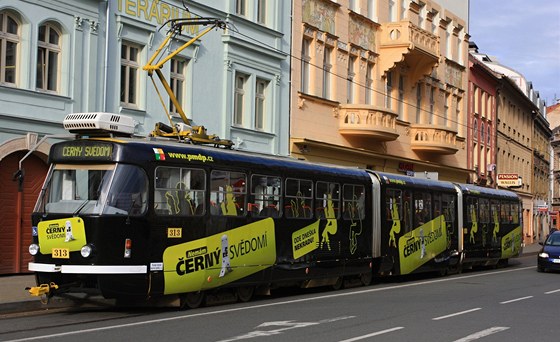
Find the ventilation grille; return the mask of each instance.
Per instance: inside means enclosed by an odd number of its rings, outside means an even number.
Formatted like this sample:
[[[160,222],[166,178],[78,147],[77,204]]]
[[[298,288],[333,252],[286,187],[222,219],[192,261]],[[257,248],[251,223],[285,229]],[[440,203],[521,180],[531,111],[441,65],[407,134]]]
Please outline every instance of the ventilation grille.
[[[131,117],[110,113],[95,112],[93,113],[74,113],[66,115],[63,124],[65,129],[73,133],[111,132],[118,133],[128,134],[130,135],[134,133],[134,128],[135,126],[134,121]]]

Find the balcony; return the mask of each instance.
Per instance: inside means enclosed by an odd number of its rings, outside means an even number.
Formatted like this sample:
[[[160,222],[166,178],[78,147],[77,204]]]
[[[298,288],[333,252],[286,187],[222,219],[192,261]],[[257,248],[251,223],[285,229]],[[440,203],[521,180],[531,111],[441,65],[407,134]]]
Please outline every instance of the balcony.
[[[436,127],[432,125],[411,125],[411,149],[417,152],[425,152],[439,154],[454,154],[458,151],[457,144],[457,132],[446,127]]]
[[[385,108],[381,108],[370,105],[365,105],[348,104],[344,105],[340,105],[339,120],[339,133],[346,136],[362,137],[366,137],[381,141],[389,141],[397,139],[398,135],[396,127],[397,113],[392,112]]]
[[[403,62],[410,70],[409,74],[413,82],[415,82],[424,76],[430,75],[433,68],[438,64],[440,55],[439,46],[439,38],[431,33],[422,29],[408,21],[402,21],[400,22],[391,22],[382,24],[381,28],[379,61],[382,72],[387,72],[398,63]]]

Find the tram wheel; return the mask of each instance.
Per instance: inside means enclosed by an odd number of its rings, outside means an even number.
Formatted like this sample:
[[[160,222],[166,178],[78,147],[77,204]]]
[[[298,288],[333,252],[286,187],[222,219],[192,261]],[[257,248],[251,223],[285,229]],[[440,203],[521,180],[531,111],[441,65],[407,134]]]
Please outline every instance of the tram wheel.
[[[181,295],[181,308],[186,308],[193,309],[197,308],[201,306],[205,298],[205,293],[201,291],[199,292],[190,292],[183,295]]]
[[[339,277],[336,282],[332,285],[333,290],[339,290],[343,287],[344,283],[344,281],[343,277]]]
[[[367,272],[360,275],[360,279],[361,283],[363,286],[367,286],[371,284],[373,278],[373,274],[371,272]]]
[[[253,296],[255,290],[254,286],[241,286],[237,288],[236,292],[238,300],[242,302],[247,302],[251,300]]]

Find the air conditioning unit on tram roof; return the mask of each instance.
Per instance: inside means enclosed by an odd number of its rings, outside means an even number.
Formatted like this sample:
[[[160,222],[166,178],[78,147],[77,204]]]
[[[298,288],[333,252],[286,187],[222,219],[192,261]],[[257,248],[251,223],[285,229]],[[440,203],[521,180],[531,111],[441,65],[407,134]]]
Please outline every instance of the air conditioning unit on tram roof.
[[[72,133],[83,134],[118,133],[118,134],[133,135],[136,123],[131,117],[114,113],[96,112],[90,112],[86,113],[73,113],[66,115],[63,121],[64,128]]]

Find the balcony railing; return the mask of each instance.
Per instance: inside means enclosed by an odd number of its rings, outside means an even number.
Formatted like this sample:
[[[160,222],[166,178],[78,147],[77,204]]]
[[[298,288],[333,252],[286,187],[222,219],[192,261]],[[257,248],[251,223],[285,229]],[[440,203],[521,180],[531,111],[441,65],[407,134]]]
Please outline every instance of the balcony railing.
[[[439,127],[431,125],[411,125],[411,147],[414,151],[421,152],[426,152],[440,154],[454,154],[458,151],[457,142],[457,132],[446,127]]]
[[[381,141],[389,141],[397,139],[398,135],[396,125],[398,114],[390,111],[388,109],[375,107],[370,105],[364,105],[348,104],[340,106],[339,119],[339,133],[346,136],[359,136],[372,138]]]

